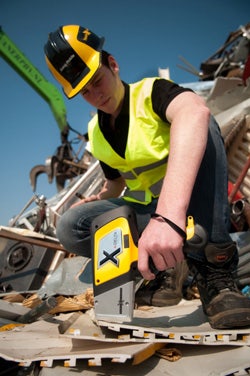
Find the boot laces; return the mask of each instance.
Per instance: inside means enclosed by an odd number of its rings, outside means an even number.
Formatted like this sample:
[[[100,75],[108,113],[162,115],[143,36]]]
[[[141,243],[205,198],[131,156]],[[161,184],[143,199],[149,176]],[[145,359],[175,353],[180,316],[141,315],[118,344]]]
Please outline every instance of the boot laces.
[[[161,279],[162,282],[160,288],[163,289],[173,289],[174,285],[174,280],[175,282],[174,275],[174,267],[173,269],[169,269],[162,274]]]
[[[207,285],[208,289],[213,289],[219,291],[228,290],[232,291],[236,291],[237,289],[234,281],[231,272],[225,269],[221,268],[216,269],[212,267],[208,266],[207,267]]]

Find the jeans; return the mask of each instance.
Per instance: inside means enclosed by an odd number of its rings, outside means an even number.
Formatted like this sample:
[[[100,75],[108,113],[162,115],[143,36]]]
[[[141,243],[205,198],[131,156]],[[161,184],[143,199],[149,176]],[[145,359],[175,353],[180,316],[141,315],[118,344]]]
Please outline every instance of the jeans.
[[[207,230],[210,242],[223,243],[231,241],[229,233],[229,209],[228,200],[227,161],[224,147],[219,128],[213,117],[211,117],[209,128],[208,140],[206,149],[197,177],[193,190],[187,214],[193,216],[194,220]],[[57,236],[62,245],[70,252],[86,257],[91,257],[91,236],[90,229],[92,220],[97,216],[103,213],[123,205],[128,205],[132,207],[136,214],[139,234],[143,231],[150,219],[150,214],[155,212],[157,204],[157,199],[153,199],[151,203],[147,205],[129,202],[120,197],[106,200],[100,200],[87,203],[71,208],[64,213],[58,222],[57,227]],[[188,163],[188,160],[182,163]]]

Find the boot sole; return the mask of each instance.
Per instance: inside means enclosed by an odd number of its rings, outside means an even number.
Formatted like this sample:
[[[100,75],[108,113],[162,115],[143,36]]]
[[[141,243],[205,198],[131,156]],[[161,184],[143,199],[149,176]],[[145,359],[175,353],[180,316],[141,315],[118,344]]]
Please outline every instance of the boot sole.
[[[249,308],[244,309],[240,308],[242,309],[234,309],[227,313],[223,312],[213,316],[208,317],[209,322],[212,328],[217,329],[227,329],[232,328],[230,329],[245,327],[250,327],[250,313]]]
[[[143,305],[158,307],[164,307],[177,305],[182,299],[182,297],[179,297],[171,299],[167,298],[169,299],[145,299],[145,297],[139,298],[137,297],[135,300],[136,305],[139,306],[145,306]]]
[[[183,296],[171,299],[168,299],[170,298],[163,300],[165,299],[161,299],[153,298],[152,301],[152,306],[159,307],[164,307],[176,305],[182,300],[182,297]]]

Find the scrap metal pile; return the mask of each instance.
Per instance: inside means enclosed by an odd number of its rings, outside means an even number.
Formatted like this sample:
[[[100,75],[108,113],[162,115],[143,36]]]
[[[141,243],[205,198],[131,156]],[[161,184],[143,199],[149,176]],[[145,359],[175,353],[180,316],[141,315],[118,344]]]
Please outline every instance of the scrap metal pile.
[[[108,320],[98,320],[95,315],[95,300],[92,287],[92,265],[88,259],[70,254],[59,244],[55,236],[57,218],[80,197],[93,194],[101,188],[104,179],[99,163],[88,154],[87,170],[73,178],[66,187],[61,187],[57,195],[48,200],[34,195],[30,202],[36,202],[38,206],[28,211],[29,202],[9,227],[0,226],[0,288],[1,292],[0,307],[0,356],[5,370],[7,375],[65,375],[69,373],[82,372],[86,375],[114,374],[119,375],[207,375],[212,374],[223,375],[250,374],[250,328],[226,330],[212,330],[203,312],[200,301],[195,293],[188,299],[183,299],[178,305],[169,307],[135,307],[132,322],[112,322]],[[199,81],[189,86],[206,99],[207,104],[220,126],[227,153],[229,173],[228,197],[231,208],[232,237],[239,249],[240,261],[235,277],[240,288],[249,295],[250,277],[250,119],[250,23],[229,34],[224,45],[213,55],[200,65]]]

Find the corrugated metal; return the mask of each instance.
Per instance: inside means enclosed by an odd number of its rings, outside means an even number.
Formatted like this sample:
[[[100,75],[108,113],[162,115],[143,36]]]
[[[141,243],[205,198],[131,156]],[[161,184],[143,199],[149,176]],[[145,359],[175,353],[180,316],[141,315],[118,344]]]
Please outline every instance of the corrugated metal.
[[[250,115],[248,115],[241,119],[240,119],[234,128],[235,132],[233,139],[227,142],[226,139],[227,155],[228,159],[229,175],[229,180],[234,184],[240,176],[249,158],[250,154]],[[250,170],[248,169],[244,177],[240,187],[240,190],[246,198],[250,199]]]

